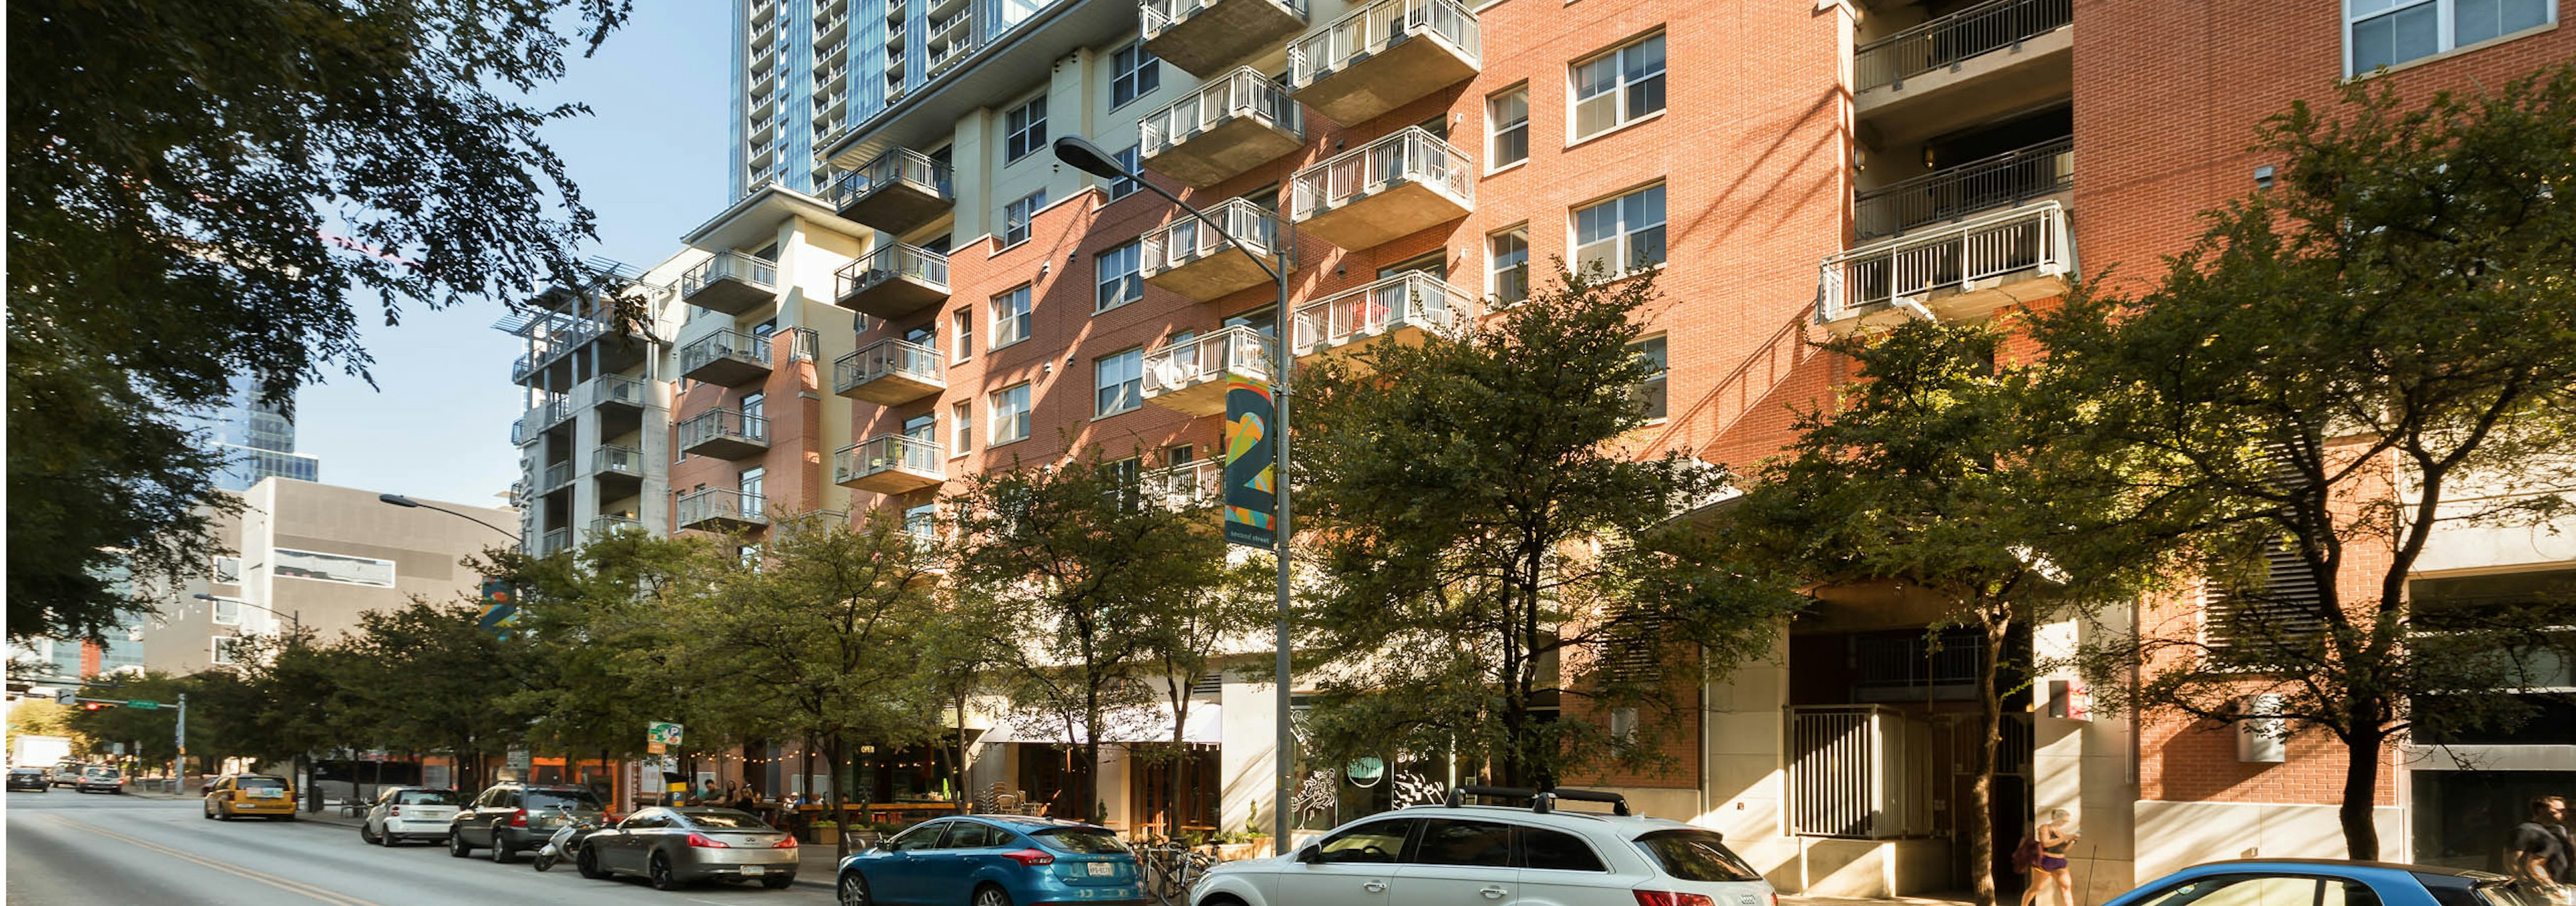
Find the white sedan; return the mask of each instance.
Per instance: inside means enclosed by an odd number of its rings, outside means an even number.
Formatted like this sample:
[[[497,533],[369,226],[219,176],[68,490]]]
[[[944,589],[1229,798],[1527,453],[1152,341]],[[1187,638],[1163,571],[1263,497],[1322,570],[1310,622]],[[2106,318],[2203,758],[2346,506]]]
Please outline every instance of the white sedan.
[[[455,790],[420,787],[391,787],[384,789],[372,803],[359,829],[359,835],[363,841],[389,847],[405,840],[445,840],[449,833],[451,822],[462,800]]]

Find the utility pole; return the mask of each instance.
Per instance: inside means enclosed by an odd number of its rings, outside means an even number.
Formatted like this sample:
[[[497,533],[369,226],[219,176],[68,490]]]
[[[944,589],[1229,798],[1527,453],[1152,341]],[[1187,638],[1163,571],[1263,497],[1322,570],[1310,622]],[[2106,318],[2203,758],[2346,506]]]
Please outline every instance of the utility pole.
[[[175,753],[172,774],[172,794],[184,796],[186,719],[186,694],[182,691],[177,698],[177,715],[174,733]]]

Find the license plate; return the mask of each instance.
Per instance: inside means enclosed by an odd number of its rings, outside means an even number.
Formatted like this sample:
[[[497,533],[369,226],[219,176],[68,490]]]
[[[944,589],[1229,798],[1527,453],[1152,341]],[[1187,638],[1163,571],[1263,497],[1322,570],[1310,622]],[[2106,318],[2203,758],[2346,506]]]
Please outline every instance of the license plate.
[[[1114,867],[1111,863],[1103,862],[1092,862],[1087,864],[1087,872],[1090,877],[1109,877],[1114,875]]]
[[[277,799],[283,797],[283,791],[267,789],[251,790],[251,797],[257,799]]]
[[[766,866],[754,865],[743,866],[740,870],[740,874],[747,877],[754,876],[760,876],[766,874]]]

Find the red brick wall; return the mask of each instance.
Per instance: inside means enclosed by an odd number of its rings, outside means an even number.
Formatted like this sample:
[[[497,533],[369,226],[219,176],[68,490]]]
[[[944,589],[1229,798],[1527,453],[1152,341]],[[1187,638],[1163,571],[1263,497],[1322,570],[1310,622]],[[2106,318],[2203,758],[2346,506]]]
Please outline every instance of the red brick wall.
[[[829,479],[827,459],[833,450],[823,432],[821,405],[842,403],[820,389],[819,377],[830,363],[795,358],[792,332],[782,331],[771,338],[773,370],[766,380],[735,388],[692,381],[675,395],[671,448],[676,457],[679,446],[678,423],[718,408],[738,408],[743,397],[754,392],[766,393],[763,406],[770,434],[768,452],[759,458],[736,461],[694,456],[676,461],[670,469],[670,488],[679,495],[692,492],[700,483],[711,489],[737,488],[741,470],[757,465],[764,468],[763,491],[772,518],[824,508],[823,488]]]

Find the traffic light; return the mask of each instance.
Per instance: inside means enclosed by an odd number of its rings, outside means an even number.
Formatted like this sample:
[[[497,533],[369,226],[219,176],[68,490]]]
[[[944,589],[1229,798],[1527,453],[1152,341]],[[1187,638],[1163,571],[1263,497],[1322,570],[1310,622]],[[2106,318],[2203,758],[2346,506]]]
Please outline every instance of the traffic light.
[[[81,704],[84,711],[97,711],[109,706],[102,703],[93,702]]]

